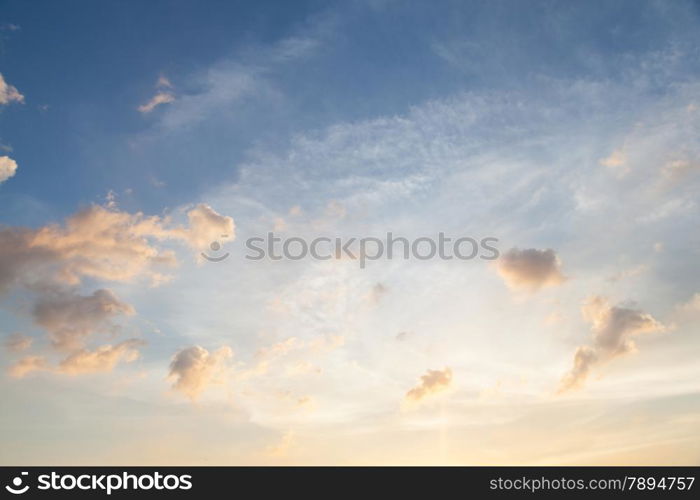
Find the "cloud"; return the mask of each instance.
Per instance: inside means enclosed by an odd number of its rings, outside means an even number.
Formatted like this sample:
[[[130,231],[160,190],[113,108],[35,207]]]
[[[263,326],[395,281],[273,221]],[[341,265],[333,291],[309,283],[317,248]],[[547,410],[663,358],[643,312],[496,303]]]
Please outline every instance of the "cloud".
[[[607,300],[598,296],[593,296],[582,306],[582,313],[585,320],[591,324],[592,340],[592,345],[579,346],[575,352],[573,366],[569,373],[562,379],[559,392],[563,392],[581,387],[596,364],[610,360],[633,351],[636,347],[632,337],[639,334],[663,331],[665,327],[652,316],[642,311],[619,306],[611,306]]]
[[[7,156],[0,156],[0,183],[5,181],[14,176],[17,170],[17,165],[16,161],[11,158]]]
[[[221,234],[229,234],[231,239],[235,238],[233,218],[217,214],[209,205],[198,205],[187,212],[191,227],[172,226],[170,219],[156,216],[145,216],[140,212],[132,214],[115,208],[93,205],[70,217],[63,226],[54,224],[35,229],[16,227],[0,228],[0,292],[12,285],[22,284],[27,286],[68,285],[78,285],[85,277],[110,281],[127,282],[139,277],[146,277],[156,284],[162,282],[165,277],[154,268],[177,265],[177,259],[172,251],[159,249],[154,243],[165,240],[173,240],[183,242],[196,250],[212,241],[220,239]]]
[[[156,88],[173,88],[173,86],[169,79],[164,75],[160,75],[156,83]]]
[[[32,337],[27,336],[20,333],[13,333],[7,337],[4,344],[6,349],[11,352],[20,352],[29,349],[31,346],[33,341]]]
[[[135,361],[140,357],[140,353],[136,348],[146,343],[137,339],[130,339],[115,345],[104,345],[99,347],[92,351],[85,349],[81,349],[71,354],[62,361],[59,366],[58,371],[65,374],[74,375],[112,371],[117,364],[122,361],[128,363]]]
[[[678,306],[677,309],[681,311],[681,312],[692,313],[700,312],[700,293],[695,293],[688,301]]]
[[[442,370],[428,370],[425,375],[421,375],[421,383],[407,392],[405,398],[410,401],[418,402],[429,396],[445,390],[451,385],[452,379],[452,371],[449,367]]]
[[[14,378],[21,378],[32,372],[49,370],[49,365],[44,356],[27,356],[12,364],[8,369],[8,374]]]
[[[137,347],[143,342],[133,339],[114,345],[86,347],[95,333],[118,333],[120,326],[114,323],[114,319],[135,314],[134,307],[121,300],[110,290],[102,288],[85,295],[78,292],[79,286],[88,279],[115,282],[127,282],[142,276],[150,278],[152,284],[162,282],[166,277],[155,270],[156,266],[177,264],[174,251],[159,249],[158,242],[170,240],[182,243],[194,249],[210,236],[226,230],[232,239],[234,224],[232,218],[219,215],[208,205],[197,205],[187,212],[190,226],[174,225],[169,217],[145,216],[141,213],[131,214],[118,209],[112,196],[106,206],[93,205],[68,218],[64,225],[52,224],[35,229],[18,227],[0,227],[0,294],[14,287],[25,288],[34,294],[34,303],[30,310],[33,320],[46,331],[52,348],[64,353],[64,359],[56,366],[52,366],[44,356],[27,356],[11,366],[10,375],[17,377],[39,370],[72,375],[110,371],[120,362],[131,362],[139,356]],[[27,341],[18,339],[12,346],[18,347]]]
[[[219,378],[226,369],[227,361],[234,355],[230,347],[224,346],[211,353],[203,347],[195,345],[178,351],[173,357],[170,366],[169,377],[175,379],[173,388],[194,400],[210,385],[217,382]]]
[[[204,204],[200,204],[186,213],[189,221],[189,229],[184,230],[182,237],[195,249],[200,250],[206,248],[214,241],[218,241],[222,239],[235,239],[235,224],[233,218],[220,215],[209,206]]]
[[[5,80],[2,74],[0,72],[0,105],[6,105],[15,102],[24,103],[25,98],[18,90],[17,88],[12,85],[8,84]]]
[[[81,348],[85,338],[97,331],[102,331],[108,327],[108,320],[119,315],[133,315],[135,312],[132,306],[121,301],[110,291],[105,289],[101,289],[88,296],[82,296],[62,291],[58,293],[52,293],[40,298],[34,306],[32,313],[35,322],[47,331],[55,347],[63,350]]]
[[[543,287],[559,285],[567,279],[562,273],[560,260],[554,250],[523,249],[513,248],[501,256],[497,264],[497,271],[511,289],[527,289],[531,291],[535,291]]]
[[[170,103],[175,101],[175,97],[172,93],[168,92],[159,91],[147,102],[145,104],[138,106],[137,110],[142,113],[145,114],[152,112],[155,108],[161,105]]]
[[[146,342],[136,339],[130,339],[115,345],[106,345],[100,346],[93,350],[80,349],[71,353],[56,366],[52,366],[44,356],[26,356],[9,367],[8,374],[14,378],[22,378],[33,372],[42,371],[60,374],[73,375],[89,374],[112,371],[119,362],[131,363],[141,357],[137,348]]]

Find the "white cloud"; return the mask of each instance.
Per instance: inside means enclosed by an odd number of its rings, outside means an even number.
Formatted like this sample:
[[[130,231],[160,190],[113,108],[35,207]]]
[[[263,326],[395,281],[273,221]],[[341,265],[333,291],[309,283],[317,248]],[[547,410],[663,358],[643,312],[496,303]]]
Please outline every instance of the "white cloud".
[[[0,156],[0,183],[5,181],[14,176],[17,170],[17,165],[16,161],[11,158],[7,156]]]
[[[168,92],[158,92],[147,102],[145,104],[138,106],[137,110],[142,113],[145,114],[152,112],[155,108],[161,105],[171,103],[175,101],[175,97],[172,93]]]
[[[15,102],[24,103],[25,98],[18,90],[17,88],[10,84],[6,82],[2,74],[0,72],[0,105],[6,105]]]

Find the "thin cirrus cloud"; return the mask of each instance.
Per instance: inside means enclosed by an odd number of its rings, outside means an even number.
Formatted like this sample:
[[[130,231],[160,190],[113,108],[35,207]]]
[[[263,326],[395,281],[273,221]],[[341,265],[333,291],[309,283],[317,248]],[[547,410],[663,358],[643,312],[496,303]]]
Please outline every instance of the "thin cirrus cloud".
[[[561,262],[555,251],[551,249],[542,250],[533,248],[521,250],[517,248],[513,248],[500,257],[497,264],[497,270],[499,274],[510,288],[534,291],[544,287],[560,285],[567,279],[563,274],[561,268]]]
[[[212,352],[200,346],[195,345],[178,351],[173,357],[170,366],[169,377],[174,380],[172,387],[194,401],[211,385],[221,381],[227,367],[227,361],[233,357],[233,352],[229,346],[223,346]]]
[[[639,310],[621,306],[612,306],[604,297],[594,296],[587,301],[582,308],[583,318],[591,324],[592,344],[579,346],[576,350],[572,369],[565,376],[561,382],[559,392],[564,392],[582,387],[592,370],[597,364],[609,361],[615,358],[634,351],[635,347],[633,337],[640,334],[664,331],[665,326],[649,314]]]

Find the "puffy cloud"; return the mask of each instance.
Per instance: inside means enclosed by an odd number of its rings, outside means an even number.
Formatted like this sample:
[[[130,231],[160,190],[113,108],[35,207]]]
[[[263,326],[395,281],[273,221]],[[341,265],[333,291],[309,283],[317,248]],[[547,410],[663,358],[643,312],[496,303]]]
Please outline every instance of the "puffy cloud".
[[[127,213],[118,209],[111,197],[107,206],[93,205],[68,218],[64,225],[54,224],[34,229],[18,227],[0,227],[0,294],[17,285],[35,293],[35,302],[31,310],[33,320],[47,332],[52,347],[64,353],[65,358],[55,367],[42,356],[27,356],[10,367],[10,375],[20,377],[37,370],[74,375],[112,370],[120,362],[130,362],[138,357],[137,347],[141,342],[133,339],[118,344],[87,348],[90,338],[96,333],[118,331],[113,319],[134,314],[133,307],[117,298],[109,289],[99,289],[88,295],[78,294],[78,286],[88,279],[122,282],[144,276],[157,284],[167,277],[154,270],[157,265],[177,265],[174,251],[158,248],[157,243],[164,240],[178,241],[194,248],[211,235],[225,231],[233,238],[234,219],[219,215],[207,205],[199,205],[186,212],[191,226],[172,225],[170,218]],[[183,388],[193,388],[190,375],[180,381]],[[26,344],[25,340],[18,339],[11,348]]]
[[[497,271],[511,289],[526,289],[535,291],[543,287],[559,285],[565,281],[566,277],[562,273],[560,260],[553,249],[540,250],[534,248],[521,250],[517,248],[513,248],[500,257],[497,263]]]
[[[95,332],[103,330],[108,326],[108,320],[119,315],[134,315],[134,310],[130,305],[120,301],[110,290],[101,289],[88,296],[84,296],[63,292],[57,294],[51,293],[40,298],[33,308],[33,316],[35,321],[47,331],[55,347],[63,350],[80,348],[85,338]]]
[[[155,108],[161,105],[173,102],[175,100],[175,96],[169,92],[161,92],[156,93],[149,101],[142,105],[138,106],[137,110],[142,113],[145,114],[152,112]]]
[[[588,377],[593,366],[599,359],[595,349],[589,346],[579,346],[576,350],[574,356],[573,366],[570,371],[563,379],[560,386],[560,393],[572,389],[580,388]]]
[[[174,388],[194,400],[211,384],[216,383],[227,367],[227,360],[233,356],[233,352],[230,347],[224,346],[211,353],[207,349],[196,345],[178,351],[174,356],[170,365],[169,377],[175,379]]]
[[[92,351],[85,349],[81,349],[72,353],[61,362],[58,368],[58,372],[73,375],[112,371],[118,362],[123,362],[129,363],[136,360],[140,357],[140,353],[136,348],[146,343],[137,339],[130,339],[115,345],[104,345],[99,347]]]
[[[189,221],[189,228],[186,230],[182,230],[182,237],[195,249],[200,250],[206,248],[214,241],[219,241],[222,239],[235,239],[235,224],[233,218],[219,214],[209,206],[201,203],[186,213]]]
[[[20,333],[13,333],[6,338],[5,343],[5,347],[8,351],[13,352],[20,352],[26,350],[31,347],[33,341],[32,337],[27,336]]]
[[[2,74],[0,72],[0,105],[6,105],[10,103],[15,102],[24,103],[24,96],[19,92],[17,88],[12,85],[8,84],[5,80]]]
[[[179,240],[197,249],[205,241],[209,243],[224,234],[234,237],[234,222],[232,218],[220,215],[207,205],[198,205],[187,213],[191,227],[171,227],[170,219],[156,216],[146,217],[141,212],[132,214],[114,208],[93,205],[68,218],[63,226],[54,224],[35,229],[16,227],[0,228],[0,291],[17,282],[26,285],[67,284],[76,285],[85,277],[114,281],[129,281],[137,277],[145,276],[155,283],[163,282],[164,276],[153,269],[158,266],[173,266],[178,262],[173,251],[159,249],[154,242],[165,240]]]
[[[591,324],[592,340],[592,346],[579,346],[575,353],[573,366],[569,373],[565,375],[560,386],[560,392],[581,387],[595,365],[633,351],[635,347],[632,337],[639,334],[663,331],[665,327],[652,316],[642,311],[619,306],[611,306],[607,300],[598,296],[593,296],[582,306],[583,318]]]
[[[452,371],[449,367],[442,370],[428,370],[427,373],[421,376],[421,382],[415,387],[409,390],[406,394],[406,399],[410,401],[418,402],[431,395],[442,391],[448,388],[452,381]]]
[[[1,183],[14,176],[17,169],[17,165],[16,161],[11,158],[7,156],[0,156],[0,183]]]

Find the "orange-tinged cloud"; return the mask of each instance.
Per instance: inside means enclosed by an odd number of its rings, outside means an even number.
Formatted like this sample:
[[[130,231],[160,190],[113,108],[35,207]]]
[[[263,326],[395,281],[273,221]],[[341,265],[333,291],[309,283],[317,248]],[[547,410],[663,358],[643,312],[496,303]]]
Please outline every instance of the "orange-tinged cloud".
[[[567,280],[561,270],[561,262],[553,249],[540,250],[534,248],[521,250],[517,248],[513,248],[500,257],[496,266],[498,273],[510,288],[535,291],[543,287],[559,285]]]
[[[27,336],[17,332],[12,334],[7,337],[4,344],[6,349],[11,352],[17,353],[29,349],[31,346],[33,341],[32,337]]]
[[[75,295],[67,292],[62,292],[57,294],[51,293],[39,299],[33,309],[33,316],[37,324],[43,327],[48,333],[55,347],[62,349],[73,349],[82,347],[84,339],[93,333],[106,327],[109,319],[119,315],[133,315],[135,312],[132,306],[121,301],[110,291],[105,289],[101,289],[88,296]]]
[[[591,324],[592,340],[592,345],[579,346],[576,351],[572,370],[561,380],[560,393],[582,386],[595,365],[625,354],[635,349],[635,344],[632,337],[639,334],[658,332],[664,330],[664,325],[659,322],[651,315],[642,311],[620,306],[611,306],[607,300],[598,296],[594,296],[587,301],[582,308],[583,317]]]
[[[442,370],[428,370],[426,374],[422,375],[420,383],[415,387],[409,390],[405,396],[407,400],[416,402],[420,401],[429,396],[445,390],[452,384],[452,371],[449,367]]]
[[[211,353],[203,347],[195,345],[178,351],[173,357],[170,367],[169,377],[175,379],[173,387],[193,400],[197,399],[206,389],[209,385],[219,382],[227,367],[227,361],[234,355],[230,347],[224,346]]]

